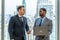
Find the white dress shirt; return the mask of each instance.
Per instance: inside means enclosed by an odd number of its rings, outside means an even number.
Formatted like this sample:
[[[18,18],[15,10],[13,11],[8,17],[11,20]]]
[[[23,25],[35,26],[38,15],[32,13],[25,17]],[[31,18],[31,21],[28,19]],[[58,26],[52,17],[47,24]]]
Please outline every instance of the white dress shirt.
[[[24,16],[18,15],[18,17],[22,17]],[[23,17],[22,20],[23,22]]]

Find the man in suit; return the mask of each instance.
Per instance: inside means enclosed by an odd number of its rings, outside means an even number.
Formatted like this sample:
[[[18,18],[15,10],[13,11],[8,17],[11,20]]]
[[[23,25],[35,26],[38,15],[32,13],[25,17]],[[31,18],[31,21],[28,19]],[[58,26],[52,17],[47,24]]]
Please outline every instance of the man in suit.
[[[11,17],[10,22],[9,20],[9,25],[8,30],[10,37],[11,40],[26,40],[25,29],[28,35],[29,34],[30,34],[31,31],[29,30],[29,26],[28,26],[26,17],[23,16],[25,12],[24,6],[20,6],[17,8],[18,14],[16,15]]]
[[[39,11],[39,14],[40,18],[37,18],[35,21],[34,27],[40,26],[38,27],[44,27],[44,26],[48,27],[48,34],[47,35],[39,36],[41,35],[37,36],[36,36],[35,40],[49,40],[49,36],[52,32],[52,20],[51,20],[46,17],[46,9],[45,8],[41,8]]]

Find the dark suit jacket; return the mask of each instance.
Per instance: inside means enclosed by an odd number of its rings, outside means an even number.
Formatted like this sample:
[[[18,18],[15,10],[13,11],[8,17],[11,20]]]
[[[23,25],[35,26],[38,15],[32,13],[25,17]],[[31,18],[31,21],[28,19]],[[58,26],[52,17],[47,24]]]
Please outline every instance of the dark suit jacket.
[[[8,30],[10,37],[10,39],[14,39],[15,37],[19,37],[19,38],[25,35],[25,28],[27,32],[29,29],[28,24],[27,26],[27,21],[26,17],[23,17],[23,25],[22,25],[20,20],[19,19],[18,15],[16,15],[12,17],[11,18],[9,22]]]

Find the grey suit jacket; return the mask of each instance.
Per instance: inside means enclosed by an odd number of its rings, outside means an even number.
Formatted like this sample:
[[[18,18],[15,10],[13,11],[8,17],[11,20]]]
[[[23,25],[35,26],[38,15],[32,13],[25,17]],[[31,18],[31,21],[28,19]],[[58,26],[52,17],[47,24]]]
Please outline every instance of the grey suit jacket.
[[[48,27],[48,31],[49,31],[47,36],[44,37],[44,39],[42,39],[39,37],[37,35],[35,40],[39,40],[37,39],[42,40],[49,40],[49,36],[52,32],[52,20],[51,20],[46,17],[45,18],[42,24],[41,25],[42,27],[47,26]],[[34,27],[39,26],[40,20],[39,22],[40,18],[36,19],[35,22]]]

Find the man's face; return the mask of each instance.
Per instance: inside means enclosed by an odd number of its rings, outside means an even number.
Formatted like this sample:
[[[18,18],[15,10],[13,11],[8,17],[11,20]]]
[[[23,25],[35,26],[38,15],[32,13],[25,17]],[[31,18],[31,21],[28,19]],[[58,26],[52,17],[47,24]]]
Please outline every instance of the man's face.
[[[21,15],[24,15],[25,11],[24,7],[21,7],[23,8],[19,9],[18,13]]]
[[[41,17],[45,16],[46,12],[41,9],[39,12],[39,14]]]

